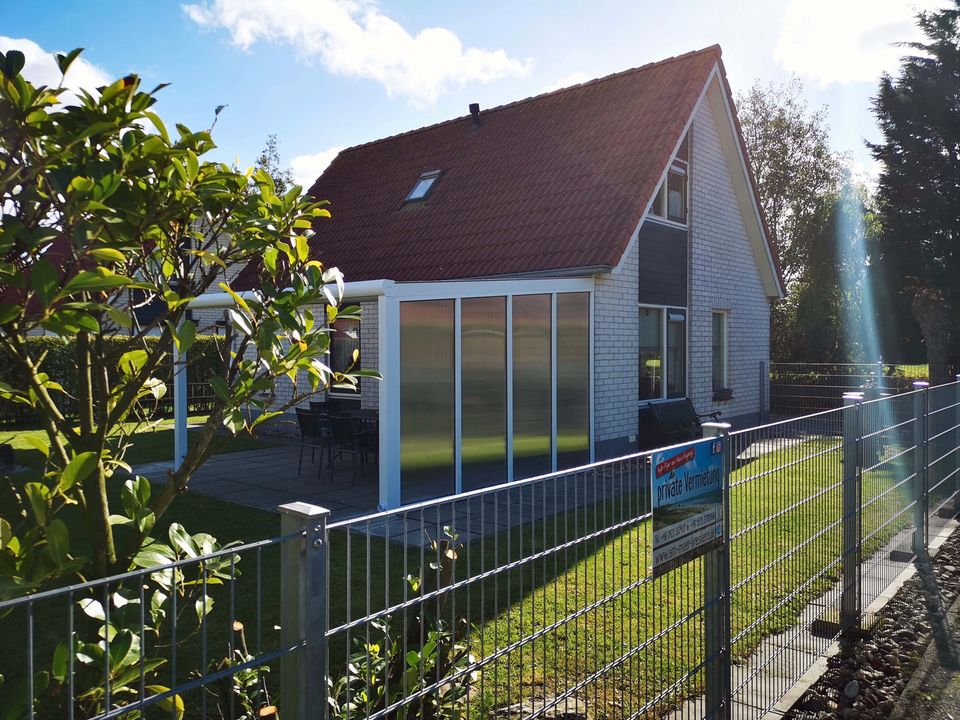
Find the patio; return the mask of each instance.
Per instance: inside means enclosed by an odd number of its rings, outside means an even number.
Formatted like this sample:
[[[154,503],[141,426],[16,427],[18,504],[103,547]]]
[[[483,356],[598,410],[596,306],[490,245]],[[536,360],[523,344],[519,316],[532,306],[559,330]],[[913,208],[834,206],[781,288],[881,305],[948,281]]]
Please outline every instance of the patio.
[[[190,491],[255,508],[275,512],[279,505],[296,501],[306,502],[330,509],[333,521],[359,516],[376,510],[378,502],[378,471],[375,463],[368,463],[363,473],[358,472],[355,485],[350,460],[336,461],[332,478],[326,464],[318,479],[319,451],[315,463],[310,462],[310,449],[305,448],[302,473],[298,474],[299,439],[282,436],[269,436],[269,441],[277,443],[276,447],[220,454],[209,458],[191,480]],[[133,471],[156,483],[163,482],[173,462],[158,462],[135,466]]]

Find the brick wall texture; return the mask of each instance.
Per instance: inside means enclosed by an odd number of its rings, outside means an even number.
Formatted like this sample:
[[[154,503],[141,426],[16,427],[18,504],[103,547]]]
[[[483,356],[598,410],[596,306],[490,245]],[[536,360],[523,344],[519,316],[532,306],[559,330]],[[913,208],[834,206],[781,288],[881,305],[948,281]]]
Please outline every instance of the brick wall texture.
[[[746,231],[720,142],[714,117],[705,101],[696,113],[691,134],[690,277],[688,393],[699,413],[722,410],[722,420],[755,417],[759,410],[760,363],[769,361],[769,328],[770,308]],[[728,385],[733,391],[732,401],[716,403],[712,401],[712,313],[715,309],[728,311]]]

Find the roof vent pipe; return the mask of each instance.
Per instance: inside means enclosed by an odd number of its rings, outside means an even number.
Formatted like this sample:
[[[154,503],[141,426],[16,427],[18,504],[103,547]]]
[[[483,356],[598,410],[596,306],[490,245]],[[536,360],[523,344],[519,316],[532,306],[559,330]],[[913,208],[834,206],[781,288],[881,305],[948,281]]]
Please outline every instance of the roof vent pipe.
[[[472,117],[474,126],[478,126],[481,124],[479,118],[480,108],[479,103],[471,103],[469,106],[469,111]]]

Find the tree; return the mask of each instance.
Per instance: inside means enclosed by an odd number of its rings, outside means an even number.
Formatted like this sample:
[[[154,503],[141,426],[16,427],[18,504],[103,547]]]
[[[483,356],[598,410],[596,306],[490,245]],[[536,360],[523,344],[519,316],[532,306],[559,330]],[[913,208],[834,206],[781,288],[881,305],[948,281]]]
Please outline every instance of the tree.
[[[795,79],[783,85],[755,83],[748,92],[737,96],[737,105],[745,142],[757,182],[762,207],[777,250],[789,297],[773,304],[771,310],[771,351],[774,361],[835,359],[837,343],[822,335],[810,336],[810,329],[819,326],[830,305],[818,305],[813,298],[825,289],[826,278],[815,273],[832,250],[823,246],[824,239],[833,236],[827,232],[831,210],[838,196],[842,173],[842,159],[829,148],[825,109],[810,112],[802,97],[802,84]]]
[[[899,77],[883,74],[873,105],[883,136],[883,142],[867,145],[883,166],[878,183],[878,200],[883,231],[878,243],[881,264],[897,298],[908,305],[924,339],[931,370],[942,368],[950,361],[958,360],[958,321],[960,314],[960,211],[960,94],[960,0],[954,0],[950,8],[918,13],[917,22],[926,40],[905,45],[917,53],[902,58]]]
[[[295,185],[291,169],[280,166],[279,142],[276,134],[272,133],[267,136],[265,145],[255,160],[255,167],[268,173],[273,180],[277,194],[282,194]]]
[[[22,76],[23,54],[11,50],[0,58],[0,345],[29,380],[26,387],[0,386],[0,397],[30,406],[41,417],[47,440],[38,448],[48,458],[42,479],[19,488],[7,478],[21,502],[0,508],[0,598],[27,593],[68,575],[103,576],[128,569],[158,519],[213,450],[222,427],[233,433],[251,429],[334,382],[354,383],[362,372],[336,373],[323,363],[329,342],[326,325],[340,315],[357,316],[357,308],[338,308],[343,286],[340,273],[311,257],[309,242],[315,221],[330,216],[323,203],[304,198],[296,185],[281,193],[266,170],[241,172],[201,158],[214,147],[210,133],[178,125],[172,134],[152,108],[161,86],[145,93],[137,76],[127,76],[65,106],[61,89],[33,85]],[[152,495],[148,482],[127,481],[121,507],[113,507],[106,488],[126,466],[123,459],[129,439],[149,418],[165,387],[157,376],[176,350],[187,352],[198,330],[189,313],[189,300],[209,290],[230,293],[236,305],[228,311],[232,346],[222,348],[222,369],[209,379],[217,399],[207,421],[194,434],[184,462]],[[47,373],[46,356],[26,339],[41,328],[72,344],[80,378],[76,417],[64,413],[64,389]],[[252,297],[241,297],[226,283],[217,283],[222,268],[262,260],[262,282]],[[270,408],[260,395],[305,375],[310,385],[281,407]],[[86,527],[69,529],[58,516],[66,505],[80,506]],[[139,323],[132,301],[155,308],[151,321]],[[80,52],[55,56],[63,74]],[[90,558],[78,557],[73,547],[92,547]],[[315,317],[309,306],[324,304],[326,317]]]

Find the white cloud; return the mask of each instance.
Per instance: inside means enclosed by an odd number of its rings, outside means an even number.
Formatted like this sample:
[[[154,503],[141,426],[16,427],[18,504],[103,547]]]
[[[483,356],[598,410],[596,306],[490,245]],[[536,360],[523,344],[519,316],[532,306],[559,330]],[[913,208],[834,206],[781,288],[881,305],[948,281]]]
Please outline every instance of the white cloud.
[[[304,191],[308,190],[343,148],[342,146],[335,146],[316,153],[296,156],[291,161],[290,166],[295,183],[302,186]]]
[[[61,79],[61,75],[52,52],[44,49],[34,42],[25,38],[13,38],[0,35],[0,52],[6,52],[10,50],[18,50],[24,54],[25,62],[23,72],[24,77],[35,85],[59,86]],[[83,89],[92,92],[98,87],[108,84],[112,79],[104,70],[84,59],[82,55],[73,61],[64,79],[63,86],[75,90]],[[67,103],[73,102],[76,96],[72,93],[66,93],[60,97]]]
[[[925,0],[914,3],[895,0],[791,0],[786,10],[779,40],[773,52],[775,60],[790,73],[817,80],[822,88],[830,84],[877,80],[882,72],[895,73],[901,56],[910,52],[895,43],[921,39],[921,34],[915,23],[915,13],[919,10],[943,6],[943,1]]]
[[[504,51],[465,47],[454,33],[444,28],[426,28],[413,35],[368,0],[204,0],[182,6],[189,18],[203,27],[224,28],[230,33],[232,43],[245,50],[259,41],[291,44],[305,62],[317,57],[331,73],[371,79],[383,85],[389,94],[407,97],[419,104],[433,103],[449,84],[463,86],[472,81],[488,82],[504,77],[525,75],[530,70],[530,62],[510,58]]]
[[[538,91],[538,94],[552,92],[567,87],[585,82],[591,79],[587,74],[581,71],[577,71],[567,76],[562,78],[555,82],[545,86]]]

